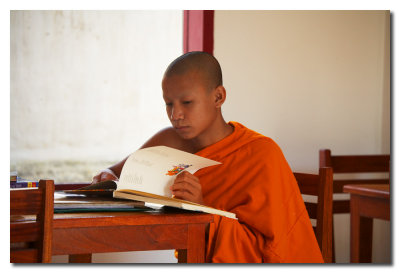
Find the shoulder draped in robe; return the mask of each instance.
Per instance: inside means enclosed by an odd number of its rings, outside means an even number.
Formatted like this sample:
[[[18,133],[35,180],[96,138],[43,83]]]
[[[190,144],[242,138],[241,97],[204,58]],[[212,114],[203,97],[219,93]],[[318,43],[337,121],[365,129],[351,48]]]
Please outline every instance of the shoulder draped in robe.
[[[237,122],[229,122],[235,128],[233,133],[220,141],[203,149],[195,154],[224,163],[199,170],[195,174],[200,180],[205,205],[236,213],[238,220],[214,215],[214,223],[210,224],[207,247],[206,261],[220,263],[256,263],[260,262],[277,263],[321,263],[323,259],[307,212],[295,178],[279,146],[271,139],[249,129]]]

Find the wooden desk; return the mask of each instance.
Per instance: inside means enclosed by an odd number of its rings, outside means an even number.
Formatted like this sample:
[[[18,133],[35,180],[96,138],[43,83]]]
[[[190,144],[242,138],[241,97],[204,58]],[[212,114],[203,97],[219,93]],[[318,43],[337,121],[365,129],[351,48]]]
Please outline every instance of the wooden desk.
[[[205,262],[205,230],[213,220],[212,214],[189,212],[175,209],[170,209],[153,212],[118,212],[59,214],[54,214],[53,233],[53,255],[69,255],[69,262],[91,262],[91,253],[155,250],[180,249],[178,262],[199,263]],[[91,184],[90,183],[61,184],[55,185],[55,190],[77,189]]]
[[[91,253],[97,253],[154,250],[179,249],[178,262],[199,263],[205,262],[205,233],[209,223],[213,221],[213,216],[210,214],[180,211],[171,209],[158,211],[136,212],[104,212],[82,213],[68,213],[54,214],[53,231],[52,255],[69,255],[69,262],[87,263],[91,262]],[[34,215],[10,219],[12,221],[31,221]]]
[[[187,257],[179,257],[180,262],[187,260],[188,263],[201,263],[205,262],[205,232],[208,225],[212,221],[213,217],[211,214],[161,211],[162,212],[129,212],[57,214],[54,215],[53,232],[53,255],[69,255],[69,262],[91,262],[91,253],[155,250],[176,249],[186,249],[181,253],[187,253]]]
[[[351,194],[350,201],[351,227],[350,240],[350,249],[351,255],[349,260],[353,263],[370,263],[372,260],[372,236],[373,218],[377,218],[390,221],[390,186],[387,184],[378,184],[376,185],[345,185],[343,191]]]

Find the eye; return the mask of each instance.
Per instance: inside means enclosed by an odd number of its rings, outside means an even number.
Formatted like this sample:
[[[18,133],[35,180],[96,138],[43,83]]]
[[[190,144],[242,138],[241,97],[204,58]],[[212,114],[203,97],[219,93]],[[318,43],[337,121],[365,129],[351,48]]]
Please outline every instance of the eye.
[[[192,103],[192,101],[183,101],[183,104],[188,104]]]
[[[168,107],[172,106],[172,103],[166,103],[167,108]]]

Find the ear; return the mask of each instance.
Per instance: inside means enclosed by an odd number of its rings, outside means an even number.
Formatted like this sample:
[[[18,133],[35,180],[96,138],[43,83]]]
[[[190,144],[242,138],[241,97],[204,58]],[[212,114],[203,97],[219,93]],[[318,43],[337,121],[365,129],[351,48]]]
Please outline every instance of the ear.
[[[218,108],[221,108],[222,104],[225,102],[226,96],[226,92],[225,88],[221,85],[217,87],[216,88],[214,91],[215,106]]]

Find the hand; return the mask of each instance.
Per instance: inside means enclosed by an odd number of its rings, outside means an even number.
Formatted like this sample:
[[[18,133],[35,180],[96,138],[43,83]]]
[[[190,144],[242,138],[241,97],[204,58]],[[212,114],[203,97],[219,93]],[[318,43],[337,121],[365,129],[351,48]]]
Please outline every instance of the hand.
[[[183,171],[177,175],[173,184],[170,188],[174,196],[177,198],[193,202],[200,204],[203,204],[202,190],[200,182],[198,178],[187,171]]]
[[[105,170],[100,171],[100,173],[94,176],[91,184],[95,184],[104,181],[112,180],[117,181],[118,179],[118,178],[114,173],[113,171],[109,169],[105,169]]]

